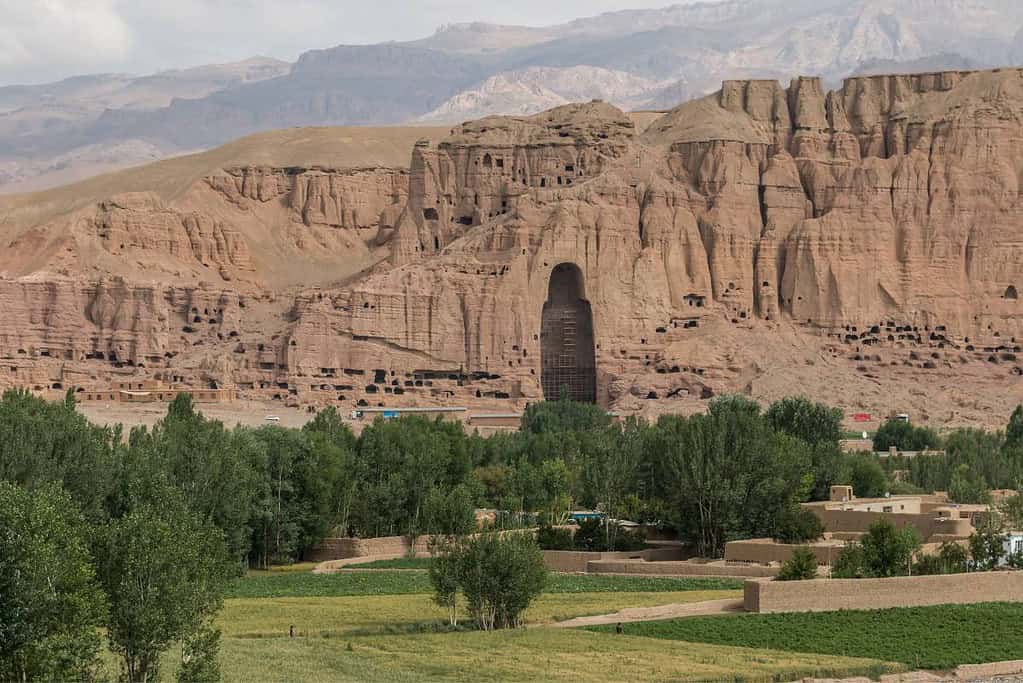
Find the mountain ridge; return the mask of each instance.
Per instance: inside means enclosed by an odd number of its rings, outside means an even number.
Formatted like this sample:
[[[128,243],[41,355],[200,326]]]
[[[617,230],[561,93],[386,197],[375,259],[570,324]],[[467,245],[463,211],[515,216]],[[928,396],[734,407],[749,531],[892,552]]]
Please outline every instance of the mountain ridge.
[[[420,119],[455,121],[460,116],[533,112],[577,96],[563,81],[572,68],[602,69],[664,84],[645,99],[623,98],[610,87],[592,95],[630,107],[669,108],[688,98],[712,92],[722,80],[734,78],[790,78],[807,73],[820,74],[830,85],[872,63],[887,71],[950,68],[1007,66],[1023,58],[1023,5],[1005,0],[727,0],[655,9],[611,12],[544,27],[505,26],[472,22],[450,25],[423,39],[370,45],[347,45],[307,51],[292,65],[268,65],[265,78],[206,85],[208,92],[196,90],[176,96],[150,93],[145,97],[167,99],[158,107],[112,105],[99,111],[91,104],[80,110],[5,111],[0,88],[0,193],[27,186],[42,187],[54,173],[85,175],[97,158],[112,162],[120,155],[126,164],[149,158],[149,153],[176,154],[207,148],[261,130],[298,125],[358,125],[403,123]],[[527,83],[520,74],[539,69],[549,77]]]

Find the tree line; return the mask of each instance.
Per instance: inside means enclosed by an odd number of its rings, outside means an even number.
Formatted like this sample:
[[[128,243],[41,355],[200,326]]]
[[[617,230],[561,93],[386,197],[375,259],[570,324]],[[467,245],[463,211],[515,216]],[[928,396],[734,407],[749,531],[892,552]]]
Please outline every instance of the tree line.
[[[95,663],[98,626],[122,662],[126,680],[152,680],[163,652],[177,643],[188,663],[179,676],[214,679],[218,636],[211,624],[226,582],[246,568],[294,562],[328,535],[384,536],[429,534],[456,537],[476,529],[475,509],[494,508],[497,529],[541,525],[541,538],[559,539],[551,530],[574,508],[600,509],[609,519],[627,519],[671,530],[703,557],[720,557],[728,540],[768,536],[800,544],[821,534],[799,503],[827,498],[831,485],[850,483],[861,497],[943,487],[962,502],[985,496],[989,486],[1017,488],[1023,469],[1023,409],[1016,410],[1004,434],[960,429],[941,438],[904,423],[885,425],[878,434],[904,448],[909,437],[945,448],[947,454],[905,461],[841,453],[842,413],[804,398],[787,398],[764,408],[747,398],[729,395],[711,402],[706,414],[617,423],[600,407],[563,400],[532,404],[525,410],[520,431],[484,437],[465,433],[461,424],[413,417],[373,421],[356,437],[332,407],[298,430],[274,426],[229,428],[198,413],[187,396],[177,396],[156,426],[131,429],[94,425],[77,412],[71,392],[64,402],[50,403],[18,390],[0,398],[0,622],[0,669],[16,678],[81,678]],[[611,522],[582,533],[587,546],[611,549],[636,542]],[[515,623],[513,608],[476,601],[479,624]],[[74,600],[42,599],[39,592],[52,585],[64,586]],[[90,625],[76,641],[62,625]],[[464,584],[470,564],[451,570]]]

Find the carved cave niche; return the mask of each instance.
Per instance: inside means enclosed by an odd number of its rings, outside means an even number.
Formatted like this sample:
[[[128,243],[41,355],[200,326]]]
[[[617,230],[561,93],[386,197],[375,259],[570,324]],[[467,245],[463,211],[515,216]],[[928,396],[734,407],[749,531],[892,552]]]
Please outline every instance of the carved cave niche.
[[[582,272],[575,263],[560,263],[553,268],[549,281],[547,299],[543,306],[541,318],[541,385],[546,400],[557,400],[564,395],[574,401],[596,403],[596,368],[592,308],[586,297]]]

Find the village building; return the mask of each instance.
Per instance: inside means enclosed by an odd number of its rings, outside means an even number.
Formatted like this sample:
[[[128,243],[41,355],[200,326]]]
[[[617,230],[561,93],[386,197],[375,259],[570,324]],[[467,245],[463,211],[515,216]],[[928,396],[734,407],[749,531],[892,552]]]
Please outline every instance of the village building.
[[[825,530],[824,536],[816,541],[802,544],[784,544],[765,538],[743,540],[728,542],[725,548],[725,561],[767,565],[784,563],[797,547],[808,547],[814,552],[819,564],[830,566],[847,543],[858,540],[874,523],[883,518],[898,528],[914,527],[923,542],[922,552],[935,552],[943,542],[965,542],[990,512],[989,505],[968,505],[951,503],[944,491],[931,494],[887,496],[882,498],[856,498],[851,486],[832,486],[828,500],[801,504],[819,518]],[[1023,535],[1020,539],[1023,548]]]

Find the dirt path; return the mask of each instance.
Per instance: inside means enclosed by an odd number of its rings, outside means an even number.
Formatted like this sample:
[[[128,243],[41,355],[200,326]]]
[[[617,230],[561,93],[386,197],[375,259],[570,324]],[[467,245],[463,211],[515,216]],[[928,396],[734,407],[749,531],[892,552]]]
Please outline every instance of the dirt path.
[[[313,574],[325,574],[334,573],[343,569],[349,568],[353,569],[358,568],[357,565],[367,564],[379,560],[385,560],[400,559],[408,556],[404,554],[382,554],[378,555],[363,556],[320,562],[312,571]]]
[[[744,614],[743,598],[727,598],[691,603],[675,603],[651,607],[635,608],[626,608],[614,613],[584,617],[578,617],[549,625],[558,628],[566,628],[669,619],[720,614]]]

